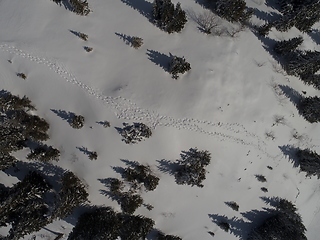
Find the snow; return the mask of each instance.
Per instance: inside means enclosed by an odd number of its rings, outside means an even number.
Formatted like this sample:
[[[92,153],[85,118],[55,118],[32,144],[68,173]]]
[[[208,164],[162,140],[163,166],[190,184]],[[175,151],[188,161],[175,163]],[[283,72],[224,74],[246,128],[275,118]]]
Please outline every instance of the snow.
[[[87,185],[92,205],[112,206],[119,210],[119,206],[100,191],[108,189],[98,180],[113,177],[121,177],[111,167],[125,166],[121,159],[150,164],[160,179],[160,184],[154,192],[141,193],[145,201],[155,207],[151,212],[142,207],[136,211],[155,220],[155,227],[169,234],[178,235],[186,240],[201,239],[212,239],[208,231],[215,232],[215,239],[233,240],[240,237],[225,232],[214,223],[209,214],[226,215],[229,219],[233,217],[242,218],[241,213],[268,207],[259,197],[266,196],[276,196],[285,198],[295,203],[307,229],[307,239],[317,239],[320,216],[319,200],[320,194],[318,181],[315,177],[307,178],[295,168],[289,158],[281,151],[281,147],[291,145],[320,152],[320,123],[309,124],[299,115],[296,108],[276,85],[287,86],[299,92],[306,91],[308,96],[319,95],[319,91],[302,83],[299,79],[275,71],[275,61],[265,48],[265,42],[260,40],[248,28],[234,37],[205,35],[198,30],[197,24],[190,19],[182,33],[167,34],[153,25],[147,11],[151,10],[151,0],[126,0],[88,1],[92,12],[87,16],[79,16],[49,0],[34,0],[25,1],[0,0],[0,74],[1,88],[16,94],[28,96],[36,106],[38,114],[50,123],[48,143],[61,150],[61,160],[53,165],[75,172]],[[159,161],[163,159],[171,161],[179,159],[181,152],[192,147],[211,152],[212,159],[203,188],[177,185],[173,177],[159,170]],[[115,127],[121,127],[124,122],[142,122],[153,128],[152,137],[136,144],[129,145],[124,143]],[[191,65],[191,70],[175,81],[165,69],[170,53],[185,58]],[[65,233],[64,240],[76,222],[55,221],[39,232],[24,237],[29,240],[34,234],[39,239],[54,239],[53,231]],[[52,110],[68,111],[85,116],[85,126],[81,129],[74,129]],[[120,34],[142,37],[145,43],[138,49],[132,48],[121,39]],[[269,37],[275,40],[286,39],[301,34],[295,28],[286,33],[271,32]],[[199,13],[204,9],[193,0],[181,0],[182,8]],[[276,11],[258,0],[247,0],[248,6],[270,12]],[[318,44],[309,35],[303,34],[304,40],[303,49],[319,49]],[[19,180],[15,177],[0,173],[0,181],[8,187]],[[98,153],[98,159],[92,162],[82,151],[78,151],[81,146]],[[88,41],[83,41],[69,30],[88,33]],[[239,212],[235,212],[224,203],[234,201],[240,205]],[[256,180],[255,174],[262,174],[268,179],[265,184]],[[285,117],[285,124],[274,124],[276,115]],[[111,128],[105,128],[96,122],[110,120]],[[27,162],[25,151],[16,153],[19,159]],[[303,135],[301,140],[294,139],[292,135],[294,130]],[[273,131],[275,139],[266,138],[266,131]],[[27,74],[25,81],[15,75],[20,72]],[[92,47],[93,51],[89,53],[84,50],[84,46]],[[254,17],[252,21],[261,25],[261,20]],[[262,193],[260,187],[267,187],[268,193]],[[0,234],[5,234],[6,230],[0,227]]]

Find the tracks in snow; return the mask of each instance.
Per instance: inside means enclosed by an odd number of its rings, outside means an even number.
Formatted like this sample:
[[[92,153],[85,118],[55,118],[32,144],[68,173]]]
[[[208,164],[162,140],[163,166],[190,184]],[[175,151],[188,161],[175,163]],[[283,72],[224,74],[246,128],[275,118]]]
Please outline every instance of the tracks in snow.
[[[87,93],[94,96],[115,111],[116,116],[120,119],[143,122],[155,129],[157,126],[172,127],[179,129],[183,129],[215,137],[221,141],[231,141],[243,145],[252,147],[261,152],[268,157],[274,159],[279,156],[273,156],[268,153],[265,148],[266,144],[260,137],[253,133],[248,131],[243,125],[236,123],[217,123],[189,118],[180,119],[161,115],[151,110],[141,108],[131,101],[120,96],[116,97],[106,96],[98,90],[95,89],[77,80],[75,76],[67,70],[65,66],[59,62],[32,54],[7,44],[0,44],[0,49],[2,50],[45,66],[51,69],[66,81],[82,88]]]

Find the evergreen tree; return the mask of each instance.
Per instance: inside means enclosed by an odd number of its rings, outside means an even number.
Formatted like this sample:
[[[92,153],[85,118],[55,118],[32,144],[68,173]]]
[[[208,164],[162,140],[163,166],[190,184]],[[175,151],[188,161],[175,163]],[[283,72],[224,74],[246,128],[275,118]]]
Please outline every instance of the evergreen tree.
[[[311,75],[317,72],[320,68],[320,52],[318,51],[296,51],[294,52],[290,52],[292,53],[286,55],[285,60],[286,61],[285,68],[288,74],[297,76],[304,75]]]
[[[216,11],[220,17],[224,18],[229,21],[232,22],[236,22],[245,23],[249,20],[253,13],[253,11],[247,8],[244,0],[215,0],[215,5]]]
[[[185,11],[182,10],[181,5],[179,2],[175,7],[171,0],[154,0],[153,5],[153,18],[156,25],[161,29],[169,33],[178,32],[179,32],[183,29],[185,24],[186,24],[187,20]]]
[[[68,238],[68,240],[90,240],[88,239],[97,240],[114,240],[118,239],[119,231],[121,226],[121,222],[118,213],[114,212],[112,208],[108,207],[101,207],[96,209],[92,212],[85,213],[80,216],[76,225],[73,229]]]
[[[184,57],[172,56],[171,59],[171,61],[169,65],[169,73],[172,74],[172,78],[177,79],[179,78],[178,74],[183,74],[191,69],[190,63],[187,62]]]
[[[54,161],[52,160],[58,161],[60,156],[60,151],[50,146],[43,145],[36,148],[29,154],[28,154],[26,158],[29,159],[31,159],[43,162]]]
[[[9,191],[6,199],[0,206],[0,222],[2,225],[11,224],[12,228],[10,229],[8,239],[18,239],[26,235],[39,230],[51,221],[48,217],[49,211],[48,207],[44,199],[44,195],[52,189],[50,185],[38,172],[30,172],[22,181],[14,185]]]
[[[303,171],[307,173],[307,176],[311,176],[314,175],[320,178],[320,155],[319,155],[315,152],[314,152],[309,149],[305,149],[303,150],[299,149],[297,153],[297,156],[299,160],[299,163],[301,171]]]
[[[84,185],[81,181],[75,174],[71,172],[68,172],[63,175],[61,182],[62,182],[62,187],[58,195],[57,205],[56,209],[54,213],[54,217],[61,218],[63,218],[71,214],[74,209],[75,208],[79,206],[88,200],[89,195],[86,190]]]
[[[70,3],[73,8],[73,11],[78,14],[81,15],[85,15],[85,16],[89,14],[90,12],[90,11],[87,0],[69,0]]]
[[[311,97],[303,98],[300,102],[298,106],[298,108],[303,117],[308,121],[312,123],[319,122],[320,122],[320,98],[317,96],[313,97]]]
[[[291,39],[277,42],[274,47],[274,51],[279,54],[281,55],[285,55],[290,53],[296,50],[298,46],[299,46],[302,44],[303,40],[302,36],[300,36]]]
[[[192,148],[187,152],[181,155],[182,159],[178,161],[179,167],[175,175],[176,181],[179,184],[187,184],[193,186],[195,185],[199,187],[203,187],[202,181],[203,182],[206,178],[206,172],[205,167],[210,164],[211,158],[211,154],[206,150],[202,150],[200,151],[196,148]]]
[[[12,156],[7,152],[0,151],[0,170],[2,171],[13,166],[17,160],[16,158]]]
[[[269,214],[272,215],[264,221],[262,225],[253,229],[252,230],[249,235],[248,240],[275,240],[273,239],[282,240],[307,240],[305,233],[306,229],[302,222],[301,216],[296,212],[296,207],[290,202],[284,199],[280,199],[275,211],[273,211]]]
[[[122,215],[121,220],[122,218],[122,226],[120,230],[120,234],[121,239],[125,239],[136,240],[145,239],[148,234],[152,229],[154,225],[154,221],[151,219],[144,217],[140,215],[136,216],[132,215]]]

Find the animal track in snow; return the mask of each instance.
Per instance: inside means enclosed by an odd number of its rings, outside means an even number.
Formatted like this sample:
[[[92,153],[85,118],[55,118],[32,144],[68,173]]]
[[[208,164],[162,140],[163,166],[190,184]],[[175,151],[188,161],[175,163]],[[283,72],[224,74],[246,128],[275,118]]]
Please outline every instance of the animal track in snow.
[[[188,130],[212,136],[222,141],[231,141],[240,144],[253,147],[266,155],[266,156],[274,159],[279,156],[271,156],[265,149],[266,144],[260,137],[253,133],[248,131],[243,125],[236,123],[216,123],[211,121],[192,119],[194,118],[186,118],[180,119],[167,116],[163,116],[151,110],[141,108],[131,101],[120,96],[116,97],[106,96],[98,90],[95,89],[77,80],[75,76],[66,69],[62,63],[32,54],[7,44],[0,44],[0,50],[16,55],[45,66],[51,69],[67,82],[77,85],[83,89],[84,91],[102,101],[109,107],[115,111],[116,116],[120,119],[143,122],[154,129],[158,126],[171,127]]]

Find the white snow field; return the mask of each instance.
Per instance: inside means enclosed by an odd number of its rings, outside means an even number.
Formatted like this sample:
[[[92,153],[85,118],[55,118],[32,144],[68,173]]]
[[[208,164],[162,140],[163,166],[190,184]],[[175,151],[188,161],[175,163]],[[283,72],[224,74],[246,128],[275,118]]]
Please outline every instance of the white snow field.
[[[21,96],[27,95],[37,108],[36,113],[50,123],[48,143],[61,151],[61,160],[52,164],[73,172],[82,179],[88,188],[90,204],[111,206],[120,211],[120,206],[102,193],[107,189],[101,180],[112,177],[121,178],[112,167],[125,167],[124,159],[149,164],[161,179],[156,191],[140,193],[145,201],[155,207],[150,211],[142,206],[135,212],[155,220],[155,227],[168,234],[178,235],[185,240],[223,240],[244,239],[251,227],[260,224],[259,219],[251,224],[244,213],[269,207],[260,197],[280,197],[293,201],[307,229],[306,234],[309,240],[318,240],[320,216],[320,184],[316,177],[307,177],[293,165],[292,148],[309,148],[320,153],[320,124],[307,122],[300,114],[286,93],[293,89],[301,94],[306,90],[306,96],[319,96],[319,91],[295,77],[286,75],[266,49],[267,43],[261,40],[248,28],[232,37],[225,35],[219,36],[203,34],[191,17],[181,33],[168,34],[152,24],[150,13],[152,6],[152,0],[88,0],[91,11],[88,16],[79,16],[51,0],[0,0],[0,88]],[[161,160],[176,161],[182,152],[194,147],[211,152],[212,159],[202,188],[176,184],[173,176],[161,170]],[[116,129],[126,123],[141,122],[153,128],[152,137],[135,144],[126,144]],[[54,239],[57,232],[65,234],[62,239],[66,239],[76,222],[70,218],[53,222],[38,232],[28,235],[24,239]],[[184,56],[191,65],[191,70],[175,81],[166,70],[170,55]],[[301,34],[305,40],[301,48],[319,50],[320,37],[316,39],[301,33],[295,28],[286,33],[272,31],[269,37],[275,40],[283,40]],[[69,111],[85,116],[85,126],[80,129],[72,129],[68,123],[56,114],[55,110]],[[238,219],[238,229],[227,233],[214,223],[216,215]],[[203,12],[203,7],[194,0],[180,0],[183,9],[191,15]],[[141,48],[135,49],[123,41],[123,35],[141,37],[145,41]],[[247,0],[247,5],[263,12],[277,11],[265,5],[264,0]],[[20,179],[0,171],[0,182],[10,187]],[[34,164],[34,168],[46,171],[53,179],[62,173],[53,172],[47,164]],[[80,149],[82,147],[98,152],[98,160],[91,161]],[[28,150],[16,152],[16,157],[25,162],[31,162],[25,158]],[[88,41],[84,41],[70,31],[78,31],[88,34]],[[238,213],[224,203],[234,201],[240,205]],[[105,128],[96,122],[110,120],[111,128]],[[254,15],[250,22],[261,25],[263,21]],[[258,182],[256,174],[263,174],[268,182]],[[24,81],[16,73],[24,73],[27,77]],[[0,234],[7,234],[7,228],[0,228]],[[85,46],[94,48],[91,52],[85,52]],[[268,192],[261,191],[261,187],[266,187]],[[214,238],[207,232],[215,232]],[[296,131],[300,137],[294,138]]]

